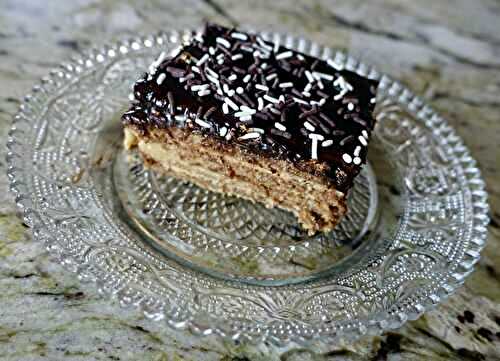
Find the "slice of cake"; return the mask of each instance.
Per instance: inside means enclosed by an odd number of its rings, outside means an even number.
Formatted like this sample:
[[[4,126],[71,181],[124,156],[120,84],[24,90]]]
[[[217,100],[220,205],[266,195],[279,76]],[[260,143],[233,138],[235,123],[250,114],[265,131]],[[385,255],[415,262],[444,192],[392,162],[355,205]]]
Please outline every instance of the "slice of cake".
[[[191,41],[167,56],[163,52],[134,87],[134,102],[122,118],[125,130],[125,148],[137,148],[147,165],[154,169],[191,182],[208,189],[262,203],[269,207],[279,207],[293,212],[302,226],[311,233],[332,230],[346,212],[346,195],[366,158],[368,140],[374,125],[372,114],[375,103],[376,82],[344,69],[333,61],[323,61],[265,40],[256,35],[209,24],[201,34],[194,35]]]

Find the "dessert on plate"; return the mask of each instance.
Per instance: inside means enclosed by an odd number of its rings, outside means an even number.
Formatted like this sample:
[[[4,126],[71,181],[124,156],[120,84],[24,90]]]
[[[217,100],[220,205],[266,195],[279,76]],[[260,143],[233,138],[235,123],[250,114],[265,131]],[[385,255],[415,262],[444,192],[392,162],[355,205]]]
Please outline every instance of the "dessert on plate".
[[[375,105],[377,82],[344,69],[332,60],[324,61],[285,47],[280,43],[263,40],[260,36],[208,23],[203,32],[193,35],[191,40],[169,54],[161,53],[134,87],[132,106],[122,117],[126,149],[137,148],[147,166],[213,191],[228,194],[294,212],[303,228],[311,233],[331,231],[346,212],[346,196],[366,159],[368,142],[375,123],[372,113]]]

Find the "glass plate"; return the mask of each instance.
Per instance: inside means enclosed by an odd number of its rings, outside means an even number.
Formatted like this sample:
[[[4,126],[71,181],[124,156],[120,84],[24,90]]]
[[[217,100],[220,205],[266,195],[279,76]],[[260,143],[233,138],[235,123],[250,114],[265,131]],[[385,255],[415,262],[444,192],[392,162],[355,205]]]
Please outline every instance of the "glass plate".
[[[26,223],[32,227],[34,238],[43,242],[58,260],[84,280],[95,281],[102,292],[115,295],[123,305],[137,305],[150,318],[203,335],[215,333],[226,338],[254,342],[269,341],[279,345],[347,339],[398,327],[408,319],[414,319],[452,293],[472,270],[486,239],[487,211],[486,194],[479,170],[463,143],[441,117],[405,87],[347,55],[291,35],[261,33],[265,39],[279,39],[284,45],[325,59],[330,57],[340,66],[380,81],[376,114],[378,122],[370,148],[369,161],[349,196],[350,212],[333,233],[309,237],[301,231],[290,214],[229,197],[218,195],[144,169],[135,154],[122,151],[122,134],[118,118],[126,108],[132,84],[160,51],[176,46],[190,34],[174,32],[124,41],[112,46],[95,49],[62,65],[44,78],[23,101],[8,138],[8,177]]]

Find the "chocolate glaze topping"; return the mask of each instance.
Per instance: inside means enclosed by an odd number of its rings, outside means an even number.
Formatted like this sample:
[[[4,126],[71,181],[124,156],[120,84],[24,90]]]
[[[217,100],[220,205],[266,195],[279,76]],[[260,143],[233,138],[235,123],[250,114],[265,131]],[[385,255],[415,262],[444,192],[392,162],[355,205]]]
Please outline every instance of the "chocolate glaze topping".
[[[333,61],[323,61],[284,47],[277,43],[265,41],[258,36],[208,23],[202,34],[194,35],[191,41],[167,56],[163,53],[150,67],[149,72],[135,84],[133,106],[121,117],[124,124],[133,126],[139,131],[145,133],[151,128],[181,127],[212,136],[219,137],[222,142],[234,144],[262,155],[290,160],[299,168],[312,169],[311,162],[318,162],[323,165],[321,173],[333,182],[338,190],[347,191],[366,159],[368,139],[374,125],[373,113],[377,82],[343,69]]]

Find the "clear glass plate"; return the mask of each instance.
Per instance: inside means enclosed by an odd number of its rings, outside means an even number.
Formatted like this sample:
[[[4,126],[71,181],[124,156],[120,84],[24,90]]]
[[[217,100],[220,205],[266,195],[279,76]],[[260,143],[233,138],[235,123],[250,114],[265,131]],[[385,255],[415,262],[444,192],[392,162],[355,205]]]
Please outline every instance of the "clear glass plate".
[[[122,135],[119,118],[127,106],[132,84],[160,51],[175,47],[188,33],[171,32],[122,42],[112,46],[95,49],[53,71],[25,97],[8,138],[8,176],[25,220],[32,228],[35,239],[45,242],[50,253],[84,280],[94,281],[103,292],[116,295],[123,305],[138,305],[150,318],[203,335],[215,333],[226,338],[255,342],[267,341],[282,345],[292,342],[331,341],[339,338],[352,339],[361,335],[398,327],[408,319],[414,319],[455,290],[472,270],[486,239],[487,211],[486,194],[479,170],[460,139],[439,115],[401,84],[344,54],[292,36],[262,33],[266,39],[278,39],[287,46],[323,58],[331,58],[341,66],[380,81],[376,114],[378,123],[370,146],[369,163],[358,178],[349,198],[349,214],[334,231],[326,235],[306,236],[289,213],[202,190],[188,183],[155,174],[143,168],[136,155],[122,151]]]

